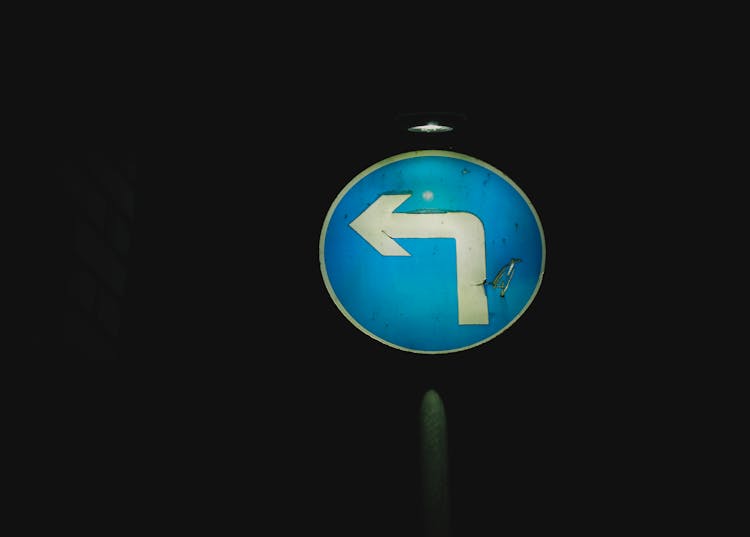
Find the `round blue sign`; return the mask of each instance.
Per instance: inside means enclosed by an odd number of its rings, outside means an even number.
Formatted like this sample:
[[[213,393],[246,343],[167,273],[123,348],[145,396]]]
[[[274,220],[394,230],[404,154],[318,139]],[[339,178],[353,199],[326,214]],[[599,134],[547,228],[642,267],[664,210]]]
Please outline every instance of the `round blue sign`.
[[[389,346],[414,353],[433,354],[458,352],[484,343],[506,330],[526,311],[541,285],[545,262],[545,239],[539,218],[529,199],[513,181],[488,163],[461,153],[441,150],[423,150],[399,154],[376,163],[355,176],[336,197],[325,218],[320,239],[320,267],[327,290],[341,312],[362,332]]]

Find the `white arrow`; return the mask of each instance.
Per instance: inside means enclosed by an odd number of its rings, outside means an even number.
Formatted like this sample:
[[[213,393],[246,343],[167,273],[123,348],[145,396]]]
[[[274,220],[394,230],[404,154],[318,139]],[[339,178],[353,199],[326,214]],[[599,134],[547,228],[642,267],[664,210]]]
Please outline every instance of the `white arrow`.
[[[395,209],[413,194],[383,194],[357,217],[349,225],[383,256],[409,256],[411,255],[392,238],[454,238],[456,246],[457,289],[458,305],[458,325],[481,324],[489,324],[487,300],[484,287],[486,272],[484,227],[480,219],[471,213],[463,212],[417,213],[394,213]]]

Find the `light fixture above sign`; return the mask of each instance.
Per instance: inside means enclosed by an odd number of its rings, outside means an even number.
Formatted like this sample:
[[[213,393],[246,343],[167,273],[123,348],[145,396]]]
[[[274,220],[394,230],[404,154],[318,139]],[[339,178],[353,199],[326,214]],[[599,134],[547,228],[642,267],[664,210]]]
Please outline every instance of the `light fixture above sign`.
[[[448,132],[452,131],[454,129],[449,125],[443,125],[436,121],[430,121],[425,124],[415,125],[410,127],[409,126],[407,130],[411,132],[425,133]]]
[[[426,134],[445,133],[452,132],[468,119],[465,114],[458,112],[402,112],[397,114],[396,120],[399,126],[408,132]]]

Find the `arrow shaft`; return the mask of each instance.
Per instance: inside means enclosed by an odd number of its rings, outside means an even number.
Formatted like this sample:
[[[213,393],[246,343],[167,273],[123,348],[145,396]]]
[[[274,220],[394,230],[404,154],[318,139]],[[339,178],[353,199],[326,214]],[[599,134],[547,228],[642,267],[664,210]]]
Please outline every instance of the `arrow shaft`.
[[[391,238],[454,238],[456,247],[457,294],[458,302],[458,321],[460,325],[471,324],[489,324],[487,299],[483,283],[486,279],[485,237],[483,224],[480,219],[471,213],[461,212],[447,212],[445,213],[391,213],[385,216],[382,231]]]

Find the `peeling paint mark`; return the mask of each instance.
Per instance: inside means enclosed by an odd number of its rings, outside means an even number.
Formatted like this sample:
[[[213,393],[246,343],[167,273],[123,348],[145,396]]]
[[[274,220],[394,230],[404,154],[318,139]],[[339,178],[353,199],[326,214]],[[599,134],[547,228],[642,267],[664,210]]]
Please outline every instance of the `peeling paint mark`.
[[[490,284],[494,289],[500,289],[500,296],[504,297],[507,290],[510,284],[515,271],[516,265],[522,261],[520,258],[511,258],[509,262],[504,265],[498,272],[494,279]]]

